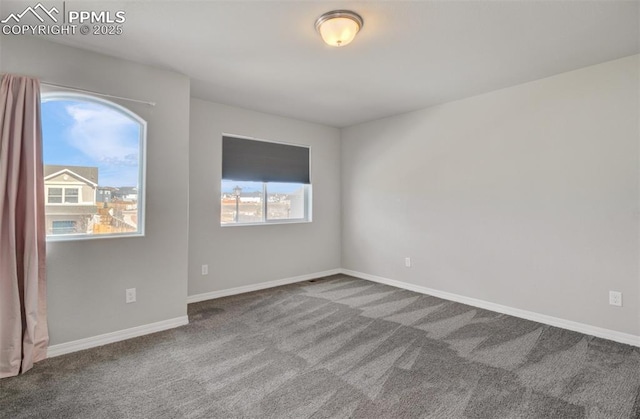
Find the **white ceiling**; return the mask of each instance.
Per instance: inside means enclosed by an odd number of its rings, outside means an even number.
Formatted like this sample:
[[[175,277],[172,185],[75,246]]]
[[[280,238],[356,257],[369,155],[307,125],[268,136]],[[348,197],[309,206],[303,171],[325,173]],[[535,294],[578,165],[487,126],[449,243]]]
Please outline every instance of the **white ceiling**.
[[[209,1],[66,2],[68,11],[80,4],[87,10],[124,10],[127,18],[122,36],[50,36],[51,40],[183,73],[191,77],[191,96],[217,102],[339,127],[422,108],[545,77],[640,52],[638,1],[512,1]],[[324,45],[314,28],[314,21],[321,14],[332,9],[352,9],[364,18],[364,28],[351,45],[340,49]]]

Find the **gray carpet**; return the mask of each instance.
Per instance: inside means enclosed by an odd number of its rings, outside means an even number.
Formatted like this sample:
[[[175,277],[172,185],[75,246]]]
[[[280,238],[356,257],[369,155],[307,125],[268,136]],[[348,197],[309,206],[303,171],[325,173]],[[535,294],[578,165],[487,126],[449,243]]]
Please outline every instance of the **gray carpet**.
[[[0,380],[0,418],[11,418],[467,418],[640,418],[640,349],[350,277],[338,276],[189,305],[189,326],[43,361],[24,376]]]

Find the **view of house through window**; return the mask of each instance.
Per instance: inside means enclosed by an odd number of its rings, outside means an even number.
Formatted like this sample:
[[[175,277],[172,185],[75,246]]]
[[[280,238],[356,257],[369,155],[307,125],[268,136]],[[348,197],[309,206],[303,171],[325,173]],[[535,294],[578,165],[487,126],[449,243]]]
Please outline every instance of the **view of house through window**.
[[[271,183],[222,180],[221,224],[259,223],[278,220],[307,220],[306,204],[310,189],[308,185],[293,183]]]
[[[288,222],[311,222],[310,147],[224,135],[223,139],[222,156],[221,207],[221,225],[250,224]]]
[[[146,131],[146,123],[130,111],[116,104],[86,95],[62,93],[47,93],[42,95],[42,119],[46,228],[48,237],[67,238],[84,238],[108,235],[139,235],[143,233],[143,190],[144,168],[143,160]]]

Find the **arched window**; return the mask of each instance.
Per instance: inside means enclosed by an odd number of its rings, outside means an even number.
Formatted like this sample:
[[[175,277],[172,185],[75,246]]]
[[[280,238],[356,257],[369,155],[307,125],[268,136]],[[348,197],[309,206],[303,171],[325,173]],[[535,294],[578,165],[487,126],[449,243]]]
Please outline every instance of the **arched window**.
[[[54,92],[42,94],[42,118],[46,229],[48,239],[78,239],[117,236],[144,235],[144,188],[146,129],[146,122],[131,111],[115,103],[91,96],[72,93]]]

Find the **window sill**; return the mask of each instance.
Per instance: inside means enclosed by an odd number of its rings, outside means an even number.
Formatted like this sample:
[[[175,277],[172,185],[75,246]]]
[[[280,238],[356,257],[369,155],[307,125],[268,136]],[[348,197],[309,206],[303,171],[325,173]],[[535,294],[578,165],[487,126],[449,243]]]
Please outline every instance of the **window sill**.
[[[230,227],[259,226],[281,225],[290,224],[304,224],[311,223],[313,220],[276,220],[272,221],[252,223],[232,223],[220,224],[220,228],[221,227],[225,228]]]
[[[121,238],[140,237],[144,237],[144,233],[122,233],[120,234],[70,234],[48,235],[46,238],[46,242],[59,242],[80,241],[89,240],[108,239]]]

